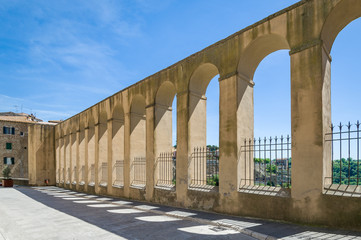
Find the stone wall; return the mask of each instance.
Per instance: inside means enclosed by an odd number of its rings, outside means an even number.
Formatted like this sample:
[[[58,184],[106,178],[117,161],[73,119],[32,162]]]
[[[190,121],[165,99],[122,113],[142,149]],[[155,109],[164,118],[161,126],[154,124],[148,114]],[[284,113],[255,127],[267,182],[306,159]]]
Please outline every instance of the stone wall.
[[[35,185],[39,186],[46,185],[55,185],[55,131],[55,126],[49,125],[45,125],[35,124],[29,126],[28,130],[29,134],[28,143],[29,141],[29,185]]]
[[[2,170],[7,166],[9,166],[11,170],[11,174],[12,178],[28,178],[28,126],[34,123],[28,123],[12,121],[8,121],[0,120],[0,175],[2,178]],[[15,134],[4,134],[3,129],[4,125],[6,127],[15,128]],[[14,158],[14,165],[8,165],[4,164],[4,157]],[[11,143],[11,149],[6,149],[6,144]]]

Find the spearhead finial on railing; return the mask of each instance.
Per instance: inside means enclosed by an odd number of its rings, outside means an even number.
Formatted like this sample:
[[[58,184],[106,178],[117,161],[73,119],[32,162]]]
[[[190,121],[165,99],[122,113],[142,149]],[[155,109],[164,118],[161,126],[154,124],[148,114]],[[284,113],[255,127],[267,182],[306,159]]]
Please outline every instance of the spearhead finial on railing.
[[[349,120],[347,127],[349,131],[352,125]]]

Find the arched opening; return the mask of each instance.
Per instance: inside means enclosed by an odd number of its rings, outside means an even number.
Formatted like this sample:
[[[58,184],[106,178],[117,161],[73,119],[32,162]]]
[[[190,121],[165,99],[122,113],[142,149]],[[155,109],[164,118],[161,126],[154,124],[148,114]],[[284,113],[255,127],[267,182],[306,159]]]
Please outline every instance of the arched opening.
[[[85,129],[83,121],[80,121],[79,132],[79,167],[78,171],[79,181],[79,185],[84,185],[86,181],[86,163],[85,156],[86,152],[85,145]]]
[[[219,137],[219,107],[219,89],[218,78],[219,72],[216,66],[210,63],[205,63],[198,67],[193,73],[189,83],[189,111],[188,134],[188,147],[191,160],[189,163],[188,172],[189,179],[188,180],[190,186],[202,187],[207,186],[219,186],[219,153],[218,149]],[[208,103],[208,109],[207,106],[207,97],[213,100],[209,101],[218,103],[213,105]],[[207,140],[212,141],[209,143],[216,146],[207,147]],[[212,88],[209,90],[209,85]],[[207,122],[207,117],[209,118]]]
[[[146,122],[145,101],[144,97],[140,95],[136,95],[133,99],[131,104],[130,113],[130,164],[131,168],[130,175],[130,181],[132,186],[145,187],[146,181]]]
[[[99,184],[102,187],[106,187],[108,183],[108,141],[107,120],[107,114],[105,110],[101,110],[99,116],[99,122],[98,129],[99,137],[98,135],[99,141],[99,145],[98,143],[99,151],[98,173],[100,179]]]
[[[360,148],[360,123],[359,123],[361,112],[357,105],[360,100],[359,93],[360,86],[359,81],[361,70],[358,57],[361,53],[361,49],[359,45],[361,38],[359,33],[361,30],[361,2],[353,0],[344,0],[337,4],[327,18],[321,33],[321,37],[324,43],[325,51],[328,51],[332,57],[332,65],[330,58],[327,58],[324,81],[331,85],[331,89],[327,89],[326,93],[328,97],[323,101],[330,101],[331,103],[326,102],[325,114],[331,118],[333,124],[326,131],[325,151],[331,161],[327,161],[324,174],[325,178],[325,187],[327,188],[333,184],[340,185],[347,185],[346,190],[353,191],[354,187],[361,184],[360,157],[361,159]]]
[[[114,187],[120,187],[124,186],[124,112],[122,106],[118,104],[114,108],[112,120],[112,182]]]
[[[172,187],[175,183],[176,164],[175,160],[175,155],[173,149],[173,136],[176,131],[174,131],[175,128],[173,124],[173,111],[177,111],[171,107],[176,105],[175,96],[176,93],[174,85],[170,82],[167,81],[162,84],[158,90],[156,95],[155,104],[155,121],[154,144],[154,148],[156,159],[155,180],[155,184],[159,186],[167,186]]]
[[[290,134],[291,123],[290,102],[290,59],[288,53],[289,45],[286,39],[280,35],[272,34],[259,37],[250,44],[242,54],[238,68],[239,77],[238,84],[238,103],[237,122],[239,158],[238,167],[238,180],[241,188],[251,185],[289,187],[291,179],[290,175],[291,155],[291,138],[282,134]]]
[[[95,186],[95,124],[93,116],[91,116],[91,113],[88,113],[88,133],[87,137],[88,145],[87,149],[88,167],[88,185],[91,186]]]

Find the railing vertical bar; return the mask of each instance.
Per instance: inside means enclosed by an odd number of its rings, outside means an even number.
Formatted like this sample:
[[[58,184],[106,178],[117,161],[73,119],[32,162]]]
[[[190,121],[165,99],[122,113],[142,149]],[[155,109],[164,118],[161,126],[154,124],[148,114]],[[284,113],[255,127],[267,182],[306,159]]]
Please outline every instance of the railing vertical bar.
[[[348,160],[347,158],[348,162],[348,180],[347,185],[350,185],[351,175],[351,149],[350,151],[351,145],[351,134],[350,130],[351,128],[351,124],[349,121],[347,126],[348,130],[348,140],[347,138],[348,144]]]
[[[360,129],[359,128],[360,124],[358,120],[357,122],[357,126],[356,124],[357,128],[357,185],[359,185],[359,159],[360,161],[359,154],[359,133]]]
[[[281,188],[283,185],[283,178],[284,166],[283,162],[284,164],[283,153],[283,135],[281,135],[281,162],[282,160],[281,169]]]
[[[269,145],[270,147],[269,151],[270,155],[270,186],[272,186],[272,174],[273,176],[272,171],[272,137],[270,137],[270,141]]]
[[[266,150],[267,143],[266,136],[264,139],[264,158],[263,162],[264,172],[264,184],[266,187],[267,183],[267,165],[266,161],[267,153],[267,148]]]
[[[275,183],[276,188],[278,185],[278,171],[277,158],[278,160],[277,155],[277,150],[278,152],[277,147],[277,143],[278,139],[276,135],[275,140],[275,180],[276,178]]]
[[[339,179],[340,177],[339,181],[340,185],[342,181],[342,128],[341,121],[339,127],[340,131],[339,133],[340,137],[339,141],[340,143],[340,172],[339,176],[340,174]]]
[[[258,178],[259,186],[261,185],[261,138],[260,137],[258,141],[259,145],[258,148],[259,152],[258,157],[259,157],[258,166],[259,171],[258,175],[259,174]]]
[[[290,169],[290,165],[289,160],[290,162],[290,155],[289,157],[290,150],[292,146],[289,145],[289,141],[290,139],[288,134],[287,136],[287,179],[288,187],[290,186],[291,182],[290,183],[291,179],[289,169]]]
[[[334,126],[335,125],[331,124],[331,159],[332,169],[331,184],[335,183],[334,182],[334,141],[333,137],[334,133],[333,134]]]

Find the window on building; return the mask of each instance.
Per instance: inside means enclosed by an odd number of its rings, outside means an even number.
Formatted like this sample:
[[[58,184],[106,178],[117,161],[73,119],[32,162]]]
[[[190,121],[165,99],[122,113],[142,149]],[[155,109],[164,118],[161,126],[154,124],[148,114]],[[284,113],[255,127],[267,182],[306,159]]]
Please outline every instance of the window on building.
[[[20,136],[24,136],[24,132],[20,132]]]
[[[4,125],[3,130],[3,134],[8,134],[15,135],[15,128],[13,127],[5,127]]]
[[[15,163],[15,159],[12,157],[4,157],[3,161],[4,159],[3,163],[7,165],[14,165]]]
[[[12,147],[12,143],[6,143],[6,149],[10,149],[11,151]]]

